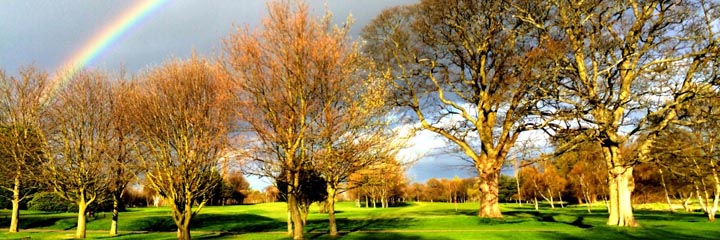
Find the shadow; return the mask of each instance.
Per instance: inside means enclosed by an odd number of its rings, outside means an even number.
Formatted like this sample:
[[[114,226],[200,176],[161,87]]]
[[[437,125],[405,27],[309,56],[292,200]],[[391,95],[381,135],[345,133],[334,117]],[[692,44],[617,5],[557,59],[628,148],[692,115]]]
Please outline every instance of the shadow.
[[[403,233],[381,232],[376,232],[372,233],[364,232],[362,233],[358,233],[353,236],[353,239],[366,240],[384,239],[391,240],[401,240],[399,239],[416,240],[430,239],[441,240],[448,240],[452,238],[434,236],[430,238],[431,237],[425,237],[409,233]]]
[[[235,214],[231,215],[217,214],[200,214],[192,219],[191,226],[190,224],[191,229],[202,229],[210,231],[220,231],[234,233],[260,232],[275,231],[282,231],[286,230],[287,225],[285,221],[279,221],[275,219],[253,214]]]
[[[49,227],[58,225],[57,222],[69,219],[74,219],[77,217],[48,217],[46,216],[28,217],[23,218],[21,215],[21,219],[19,222],[19,228],[23,229],[40,228]],[[74,228],[77,224],[70,226],[67,230]]]
[[[402,229],[410,226],[416,221],[411,218],[398,218],[394,217],[392,218],[382,218],[360,219],[336,218],[337,229],[342,233],[354,232],[366,230],[372,231],[375,230]],[[315,220],[308,220],[305,230],[307,232],[318,232],[327,233],[329,227],[329,223],[327,219],[317,219]]]
[[[666,212],[647,210],[635,210],[633,213],[637,221],[649,220],[652,221],[672,221],[695,222],[707,222],[707,215],[701,212],[676,212],[672,214]]]
[[[584,217],[582,216],[578,216],[576,220],[569,224],[580,228],[586,229],[594,227],[591,225],[585,224],[583,223]]]
[[[131,230],[140,231],[176,231],[177,227],[173,221],[171,216],[151,216],[147,217],[144,217],[135,221],[133,225],[138,227]]]
[[[111,236],[106,236],[92,237],[95,239],[110,239],[121,238],[136,239],[140,239],[145,238],[141,235],[146,234],[148,233],[146,232],[130,232],[132,233],[117,234],[119,235]]]
[[[669,230],[657,228],[631,228],[609,227],[597,227],[590,230],[579,232],[575,232],[571,233],[567,232],[541,232],[536,234],[537,238],[542,239],[576,240],[587,239],[603,240],[626,239],[644,239],[648,240],[667,239],[685,239],[704,240],[717,239],[718,231],[712,232],[708,231],[704,232],[693,231],[692,233],[680,232],[671,229]]]

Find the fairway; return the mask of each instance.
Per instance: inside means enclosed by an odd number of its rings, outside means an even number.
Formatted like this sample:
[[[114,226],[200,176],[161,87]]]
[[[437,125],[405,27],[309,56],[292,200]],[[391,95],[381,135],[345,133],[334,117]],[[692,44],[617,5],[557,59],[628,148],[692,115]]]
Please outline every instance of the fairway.
[[[504,219],[481,219],[476,216],[477,203],[457,204],[457,212],[454,204],[421,202],[390,208],[358,208],[349,202],[338,203],[338,226],[342,239],[716,239],[720,234],[720,228],[707,220],[701,213],[679,213],[671,214],[662,211],[636,210],[637,218],[642,226],[638,228],[621,228],[605,226],[607,215],[603,208],[597,208],[590,214],[582,207],[534,210],[531,205],[502,204]],[[288,239],[284,232],[286,228],[286,203],[267,203],[265,204],[216,207],[205,207],[193,221],[191,227],[194,239]],[[0,215],[0,227],[4,228],[0,235],[2,239],[65,239],[73,237],[76,218],[76,213],[50,213],[27,211],[21,212],[20,233],[14,234],[6,233],[9,222],[9,210],[1,210]],[[175,226],[170,217],[170,208],[133,208],[120,214],[120,235],[111,239],[175,239]],[[306,229],[308,239],[329,239],[326,233],[327,225],[326,215],[314,208],[308,218]],[[88,221],[88,239],[108,239],[107,231],[111,217],[109,213],[98,213],[96,218]]]

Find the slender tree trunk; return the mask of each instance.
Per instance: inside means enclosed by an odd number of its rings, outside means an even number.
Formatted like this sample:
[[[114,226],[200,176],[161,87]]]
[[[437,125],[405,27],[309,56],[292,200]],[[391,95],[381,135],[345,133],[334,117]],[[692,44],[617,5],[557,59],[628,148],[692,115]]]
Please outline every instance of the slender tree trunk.
[[[687,198],[683,197],[682,202],[683,208],[685,211],[686,212],[692,212],[692,209],[690,207],[690,202],[692,199],[693,195],[692,191],[689,196]]]
[[[111,226],[109,234],[111,236],[116,236],[118,233],[118,227],[119,207],[119,199],[116,195],[113,198],[113,204],[112,217]]]
[[[545,199],[548,200],[551,206],[551,209],[555,209],[554,200],[553,201],[553,196],[552,192],[548,191],[549,195],[549,196],[550,197]]]
[[[668,191],[666,183],[664,179],[664,175],[662,169],[660,168],[658,168],[658,170],[660,174],[661,180],[661,184],[663,187],[664,192],[666,200],[668,204],[668,208],[670,213],[674,213],[674,209],[672,205],[671,199],[669,195],[669,191]]]
[[[515,181],[517,189],[517,203],[519,207],[522,207],[522,195],[521,188],[519,180],[519,164],[520,160],[519,159],[515,159],[514,169],[514,173]]]
[[[79,238],[82,239],[86,238],[86,215],[87,205],[86,200],[82,199],[77,202],[78,206],[78,210],[77,227],[76,231],[75,238]]]
[[[367,195],[365,195],[365,208],[369,208],[369,200]]]
[[[19,175],[16,175],[14,179],[13,196],[12,201],[11,199],[12,205],[11,223],[10,225],[9,232],[14,233],[18,232],[19,230],[19,225],[18,227],[19,219],[20,205],[19,207],[20,199],[20,179]]]
[[[561,208],[564,208],[564,205],[562,197],[562,192],[558,192],[559,196],[559,202],[561,206]]]
[[[498,197],[499,191],[498,183],[499,179],[499,172],[491,170],[485,170],[478,169],[480,182],[479,186],[480,194],[480,208],[478,214],[479,217],[488,218],[503,218],[499,207]]]
[[[708,209],[706,206],[705,201],[703,201],[703,198],[699,187],[697,183],[695,180],[694,185],[696,191],[697,199],[700,205],[703,212],[706,213],[707,213]]]
[[[336,191],[335,187],[331,184],[327,184],[327,190],[328,196],[326,201],[327,203],[326,205],[327,209],[329,224],[329,235],[333,237],[337,236],[338,232],[337,233],[337,228],[335,214],[335,210],[334,208]]]
[[[539,210],[538,202],[537,197],[534,197],[534,206],[536,211]]]

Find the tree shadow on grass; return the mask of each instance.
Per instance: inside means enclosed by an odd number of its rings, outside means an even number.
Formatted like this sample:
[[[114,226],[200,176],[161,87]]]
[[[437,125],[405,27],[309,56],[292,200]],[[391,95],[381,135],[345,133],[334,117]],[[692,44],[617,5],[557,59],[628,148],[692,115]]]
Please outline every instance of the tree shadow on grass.
[[[254,214],[234,214],[230,215],[218,214],[201,214],[192,219],[191,228],[192,229],[227,232],[234,233],[261,232],[274,231],[282,231],[286,230],[287,222]]]
[[[390,240],[396,240],[400,239],[407,240],[422,240],[426,239],[443,240],[449,240],[450,238],[434,236],[431,238],[418,235],[410,233],[404,233],[382,232],[372,232],[370,233],[364,232],[362,233],[358,233],[353,236],[354,239],[365,240],[385,239]]]
[[[647,220],[654,221],[671,221],[694,222],[700,222],[707,221],[707,216],[701,213],[692,213],[678,212],[672,213],[662,211],[642,210],[636,210],[633,212],[636,220],[641,221]]]
[[[41,216],[27,217],[23,218],[22,215],[19,222],[19,228],[22,229],[41,228],[54,226],[58,225],[58,222],[63,221],[68,221],[77,217],[55,217]],[[63,228],[66,230],[72,229],[77,225],[75,223],[67,229]]]
[[[130,230],[137,231],[154,231],[158,232],[165,231],[175,231],[178,229],[170,216],[148,216],[137,220],[136,219],[132,226],[137,226]],[[191,228],[192,231],[192,225]]]
[[[700,231],[694,231],[691,233],[681,233],[676,231],[659,228],[631,228],[609,227],[598,227],[593,229],[581,232],[538,232],[539,238],[546,239],[574,240],[587,239],[605,240],[624,239],[645,239],[649,240],[666,239],[685,239],[704,240],[717,239],[718,232]]]
[[[354,232],[364,230],[377,230],[400,229],[409,227],[415,220],[412,218],[397,218],[378,218],[358,219],[336,218],[337,227],[339,231],[345,231]],[[317,219],[309,221],[306,226],[306,231],[310,232],[313,231],[325,231],[329,229],[329,223],[327,219]]]

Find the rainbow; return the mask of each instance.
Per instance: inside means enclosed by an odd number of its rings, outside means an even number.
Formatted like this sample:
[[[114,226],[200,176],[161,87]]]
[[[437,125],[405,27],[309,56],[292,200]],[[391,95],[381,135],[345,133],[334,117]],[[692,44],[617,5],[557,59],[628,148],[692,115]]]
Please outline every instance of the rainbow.
[[[124,34],[134,26],[138,25],[143,20],[157,9],[170,0],[144,0],[138,2],[119,15],[110,23],[105,25],[86,42],[81,49],[62,62],[59,73],[51,87],[50,92],[45,96],[50,97],[65,83],[94,60],[109,47],[119,40]]]

